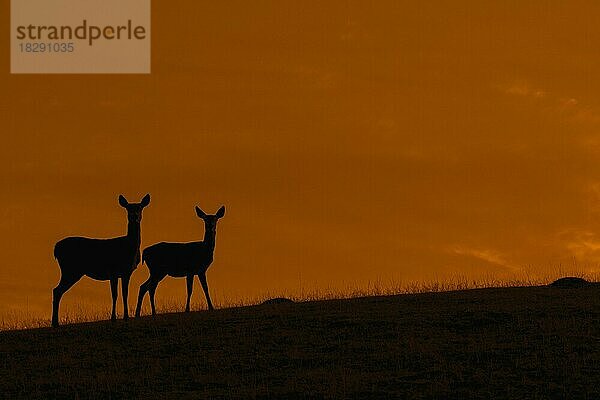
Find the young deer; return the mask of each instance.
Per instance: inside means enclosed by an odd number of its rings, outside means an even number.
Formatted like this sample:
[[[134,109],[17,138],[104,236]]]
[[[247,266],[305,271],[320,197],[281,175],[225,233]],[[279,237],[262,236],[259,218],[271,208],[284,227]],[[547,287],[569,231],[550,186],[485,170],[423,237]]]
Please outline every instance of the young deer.
[[[118,279],[121,278],[124,313],[124,319],[128,319],[128,304],[127,300],[129,280],[131,275],[140,261],[140,251],[141,235],[140,224],[142,217],[142,211],[150,202],[150,197],[148,193],[140,203],[130,203],[120,194],[118,203],[127,210],[128,226],[126,236],[107,239],[94,239],[83,237],[68,237],[57,242],[54,249],[54,256],[58,262],[61,272],[61,278],[59,284],[53,291],[53,302],[52,325],[57,327],[59,323],[58,315],[59,305],[62,295],[84,276],[97,280],[104,281],[109,280],[112,294],[112,320],[116,320],[116,312],[115,308],[118,295]]]
[[[215,215],[206,215],[199,207],[195,208],[197,215],[204,221],[205,227],[204,240],[200,242],[180,243],[173,243],[161,242],[144,249],[142,256],[142,263],[146,263],[150,273],[149,279],[140,286],[136,312],[136,317],[140,316],[141,305],[146,292],[149,292],[152,314],[156,314],[154,297],[157,286],[161,280],[168,275],[174,277],[186,277],[187,283],[187,293],[186,312],[190,311],[190,298],[192,293],[194,276],[198,276],[206,297],[208,309],[212,311],[213,307],[210,297],[206,277],[206,272],[213,260],[217,221],[224,216],[226,207],[222,206]]]

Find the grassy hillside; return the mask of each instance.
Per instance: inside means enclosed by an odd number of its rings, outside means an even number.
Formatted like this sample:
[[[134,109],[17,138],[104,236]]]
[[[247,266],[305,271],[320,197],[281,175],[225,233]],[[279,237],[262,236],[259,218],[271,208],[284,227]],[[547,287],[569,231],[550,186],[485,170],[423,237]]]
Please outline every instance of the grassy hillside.
[[[0,398],[142,398],[154,393],[154,398],[390,398],[395,397],[410,398],[600,398],[600,289],[595,287],[575,289],[535,287],[470,290],[466,291],[257,306],[187,314],[170,314],[127,321],[86,323],[62,328],[0,332]]]

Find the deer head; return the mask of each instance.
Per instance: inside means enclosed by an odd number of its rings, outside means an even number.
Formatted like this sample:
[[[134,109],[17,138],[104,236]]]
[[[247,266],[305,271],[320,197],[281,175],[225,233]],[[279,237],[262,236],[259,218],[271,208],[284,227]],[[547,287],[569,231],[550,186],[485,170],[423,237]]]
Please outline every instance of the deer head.
[[[212,215],[207,214],[199,208],[201,207],[196,206],[195,208],[197,216],[204,221],[205,225],[205,232],[213,234],[216,233],[216,228],[218,220],[225,215],[225,206],[220,207],[216,214]]]
[[[149,205],[150,201],[150,195],[146,194],[140,203],[129,203],[123,195],[119,195],[119,204],[127,210],[128,217],[128,221],[132,223],[140,223],[142,218],[142,211],[145,207]]]

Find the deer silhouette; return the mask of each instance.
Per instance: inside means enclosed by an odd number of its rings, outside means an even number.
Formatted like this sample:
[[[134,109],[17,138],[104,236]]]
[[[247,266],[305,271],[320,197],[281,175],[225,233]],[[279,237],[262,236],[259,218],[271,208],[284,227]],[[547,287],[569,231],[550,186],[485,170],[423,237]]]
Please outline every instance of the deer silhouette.
[[[146,264],[150,273],[149,279],[140,286],[136,311],[136,317],[140,316],[141,305],[146,292],[149,292],[152,314],[156,315],[155,302],[155,292],[159,282],[168,275],[172,277],[186,277],[187,287],[186,313],[190,311],[190,298],[192,294],[194,276],[198,276],[206,298],[208,309],[213,311],[213,307],[210,297],[206,277],[206,272],[213,260],[215,245],[217,221],[225,215],[225,209],[223,205],[215,215],[208,215],[198,207],[195,208],[197,216],[204,221],[205,227],[204,240],[199,242],[177,243],[160,242],[144,249],[141,262]]]
[[[150,197],[148,193],[140,203],[130,203],[120,194],[118,203],[127,210],[128,225],[126,236],[107,239],[95,239],[83,237],[68,237],[57,242],[54,248],[54,255],[61,270],[61,278],[59,284],[53,291],[53,302],[52,325],[59,326],[58,316],[60,300],[64,293],[68,290],[84,276],[101,281],[109,280],[112,294],[112,320],[116,320],[116,302],[118,295],[118,279],[121,278],[124,313],[124,319],[128,319],[128,286],[131,275],[140,262],[141,222],[143,209],[150,203]]]

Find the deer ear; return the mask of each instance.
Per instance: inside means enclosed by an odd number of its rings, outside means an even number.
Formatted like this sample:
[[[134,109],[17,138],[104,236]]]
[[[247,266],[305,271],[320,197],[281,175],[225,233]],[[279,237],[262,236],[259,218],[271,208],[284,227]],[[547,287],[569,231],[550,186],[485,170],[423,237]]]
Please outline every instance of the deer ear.
[[[222,218],[225,214],[225,206],[221,206],[219,210],[217,211],[216,216],[218,218]]]
[[[128,202],[123,195],[119,195],[119,203],[122,207],[126,208],[129,204]]]
[[[145,207],[149,205],[150,201],[150,195],[148,194],[146,194],[142,200],[141,203],[142,206]]]
[[[206,217],[206,213],[205,213],[197,206],[195,207],[196,213],[198,216],[199,217],[203,219]]]

